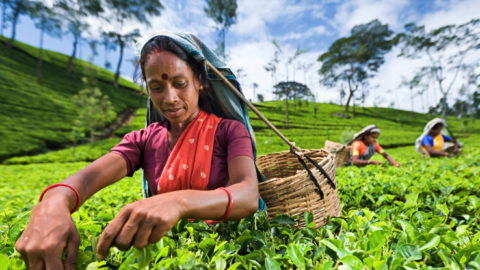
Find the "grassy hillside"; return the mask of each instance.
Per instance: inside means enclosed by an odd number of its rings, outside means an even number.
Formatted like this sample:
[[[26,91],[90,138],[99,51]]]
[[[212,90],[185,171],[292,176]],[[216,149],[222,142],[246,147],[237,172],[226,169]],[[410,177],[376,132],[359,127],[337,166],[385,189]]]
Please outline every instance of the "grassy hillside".
[[[342,113],[343,106],[331,104],[314,103],[304,104],[295,110],[290,111],[290,125],[285,127],[284,103],[280,103],[277,108],[275,101],[256,104],[258,108],[290,141],[294,141],[301,148],[313,149],[322,148],[326,139],[339,142],[350,139],[352,134],[369,124],[376,124],[383,131],[378,141],[382,146],[389,148],[400,146],[409,146],[410,151],[414,151],[413,146],[415,139],[422,133],[424,125],[434,116],[387,108],[373,108],[357,109],[356,117],[348,119],[334,116],[334,114]],[[74,148],[70,148],[34,156],[25,156],[15,157],[5,160],[3,164],[17,164],[63,162],[92,161],[109,151],[109,149],[119,142],[122,136],[132,130],[139,130],[145,126],[146,109],[142,108],[137,110],[135,117],[130,125],[125,126],[114,132],[118,137],[96,142],[94,145],[87,144]],[[287,145],[252,112],[250,112],[251,121],[256,137],[258,153],[263,154],[287,150]],[[460,119],[450,118],[448,122],[452,131],[459,140],[468,144],[479,138],[473,135],[480,133],[480,119]]]
[[[13,48],[9,49],[5,48],[6,38],[0,35],[0,109],[1,113],[0,118],[0,160],[10,156],[42,152],[48,148],[60,147],[68,143],[68,135],[76,115],[73,97],[77,92],[85,87],[81,80],[88,72],[95,71],[97,82],[103,93],[108,95],[117,113],[121,112],[128,107],[137,107],[142,104],[143,100],[139,95],[139,87],[124,79],[120,79],[120,88],[113,88],[113,82],[114,74],[102,68],[93,65],[83,60],[76,59],[73,64],[73,70],[70,74],[66,72],[67,55],[45,50],[43,56],[42,80],[38,85],[36,79],[36,73],[38,49],[20,42],[15,42]]]
[[[415,140],[422,132],[425,124],[436,116],[388,108],[356,108],[355,118],[351,111],[346,114],[343,110],[343,106],[332,104],[313,103],[303,104],[293,109],[293,103],[289,103],[289,126],[285,125],[285,102],[279,102],[277,106],[275,101],[257,104],[258,109],[290,140],[295,142],[297,146],[304,148],[322,148],[326,139],[343,143],[349,140],[355,132],[370,124],[376,124],[381,130],[381,135],[378,140],[381,145],[387,148],[398,146],[413,145]],[[288,149],[287,145],[254,114],[250,112],[251,119],[260,153],[268,153]],[[480,131],[480,121],[469,119],[456,119],[452,117],[447,120],[454,135],[462,139]],[[340,114],[349,115],[349,119],[338,116]]]

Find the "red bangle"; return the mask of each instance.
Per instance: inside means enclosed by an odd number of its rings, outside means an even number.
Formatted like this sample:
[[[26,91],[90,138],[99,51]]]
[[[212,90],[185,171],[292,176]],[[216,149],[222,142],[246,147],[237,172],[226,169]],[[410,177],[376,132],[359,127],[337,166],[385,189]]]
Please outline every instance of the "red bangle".
[[[220,189],[224,190],[227,194],[229,198],[229,202],[227,211],[225,213],[219,220],[222,220],[228,217],[233,207],[233,197],[230,191],[227,189],[223,187],[217,188]]]
[[[79,193],[74,187],[67,184],[59,183],[57,183],[49,186],[43,190],[38,201],[41,202],[46,192],[51,189],[60,186],[64,186],[69,188],[75,192],[77,200],[75,208],[70,212],[73,213],[78,210],[78,209],[80,206],[80,195]]]

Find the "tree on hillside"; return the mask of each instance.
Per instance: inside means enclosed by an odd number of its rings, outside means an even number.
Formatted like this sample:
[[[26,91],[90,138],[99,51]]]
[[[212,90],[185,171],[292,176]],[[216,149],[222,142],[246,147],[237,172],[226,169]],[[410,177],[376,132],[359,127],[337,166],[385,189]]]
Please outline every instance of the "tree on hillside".
[[[302,54],[308,51],[303,49],[297,48],[294,54],[288,58],[289,59],[285,62],[286,66],[286,81],[289,81],[289,66],[292,65],[292,81],[295,81],[295,72],[296,68],[295,63],[296,59]],[[294,110],[296,110],[297,92],[297,88],[294,88],[293,99],[294,103],[293,101]]]
[[[300,68],[303,72],[304,76],[304,84],[307,85],[308,85],[308,79],[306,79],[310,76],[308,76],[309,70],[313,67],[314,63],[308,63],[310,64],[304,63],[300,63],[299,66],[299,70]]]
[[[261,94],[257,94],[257,101],[260,102],[264,102],[264,96]]]
[[[312,94],[309,88],[305,85],[301,83],[294,81],[287,81],[285,82],[280,82],[274,86],[275,90],[274,93],[285,100],[285,107],[286,125],[290,124],[289,123],[289,120],[288,115],[289,117],[288,106],[288,101],[293,99],[294,97],[294,93],[299,97],[307,97],[311,95],[313,95]]]
[[[88,58],[89,58],[89,62],[94,63],[95,61],[95,57],[98,56],[98,40],[94,39],[90,39],[88,42],[88,44],[90,48],[91,53]]]
[[[118,88],[118,82],[120,74],[120,69],[123,58],[124,49],[127,44],[135,42],[140,36],[140,29],[134,29],[129,31],[125,31],[124,27],[127,22],[132,20],[148,26],[150,25],[147,16],[160,15],[163,6],[159,0],[125,0],[121,1],[115,0],[105,0],[106,10],[110,10],[113,15],[113,19],[105,18],[108,20],[113,21],[119,25],[114,30],[104,32],[108,37],[116,43],[120,50],[120,54],[116,69],[114,81],[114,86]]]
[[[56,15],[51,8],[47,7],[43,2],[34,2],[33,7],[34,7],[33,11],[31,15],[35,22],[35,26],[40,30],[40,37],[38,58],[37,67],[37,83],[40,83],[41,74],[41,70],[43,62],[43,46],[44,34],[46,33],[51,36],[56,37],[60,37],[62,33],[60,29],[60,22]]]
[[[458,25],[448,25],[437,28],[427,32],[424,26],[418,26],[412,23],[405,25],[405,32],[397,35],[395,39],[395,42],[403,45],[400,55],[411,59],[418,59],[424,57],[428,60],[428,63],[418,68],[414,76],[421,84],[426,85],[430,88],[435,88],[441,93],[443,106],[442,115],[445,119],[448,109],[447,98],[455,83],[462,75],[468,82],[468,77],[467,73],[478,63],[478,59],[469,59],[471,53],[480,49],[480,19],[474,19],[464,24]]]
[[[11,11],[11,16],[8,18],[11,20],[11,24],[12,28],[11,37],[8,43],[7,44],[7,48],[11,48],[15,39],[16,33],[16,27],[19,20],[20,15],[26,14],[30,12],[31,10],[31,2],[27,0],[13,0],[11,1],[7,1],[7,5],[8,5]]]
[[[114,51],[115,49],[115,45],[114,41],[110,40],[108,34],[104,33],[102,33],[102,37],[101,44],[104,48],[104,56],[105,60],[104,67],[105,69],[109,69],[111,68],[111,64],[108,60],[108,52],[110,51]]]
[[[252,86],[253,90],[253,98],[255,99],[257,95],[256,92],[258,88],[259,85],[257,84],[259,83],[253,82]],[[258,99],[257,100],[258,102]]]
[[[472,108],[473,108],[472,112],[475,117],[480,118],[480,90],[476,90],[472,95]]]
[[[89,15],[98,16],[104,10],[100,4],[99,0],[58,0],[55,5],[55,9],[61,19],[62,19],[64,31],[73,35],[73,48],[72,53],[68,59],[66,69],[69,73],[71,70],[72,63],[76,56],[77,47],[82,38],[82,34],[89,28],[89,24],[86,23],[86,19]]]
[[[115,42],[119,47],[120,53],[119,58],[117,64],[114,80],[114,86],[118,88],[118,82],[120,75],[120,69],[123,59],[124,50],[127,44],[135,42],[140,36],[140,34],[139,29],[134,29],[132,32],[120,34],[120,33],[113,31],[104,33],[107,34],[111,39],[115,40]]]
[[[217,44],[217,48],[216,53],[224,59],[225,61],[227,57],[225,48],[226,38],[226,34],[229,28],[236,22],[237,14],[237,0],[207,0],[207,6],[204,10],[207,16],[214,20],[219,26],[218,27],[220,31],[219,34],[219,40]]]
[[[384,62],[384,56],[392,47],[392,41],[390,37],[392,33],[387,24],[382,24],[379,20],[374,20],[366,24],[358,25],[352,28],[350,36],[338,39],[329,47],[328,51],[322,54],[317,60],[323,64],[318,73],[321,75],[321,83],[328,87],[333,87],[345,83],[348,85],[349,95],[345,107],[345,111],[348,111],[350,101],[355,92],[375,73]]]
[[[78,135],[78,133],[89,134],[91,143],[93,144],[95,132],[102,128],[116,117],[116,114],[110,101],[107,95],[103,95],[100,89],[95,85],[95,78],[90,76],[89,78],[83,78],[83,82],[87,87],[84,89],[79,91],[77,95],[74,96],[74,101],[77,106],[77,118],[75,119],[72,131]]]
[[[273,87],[277,82],[277,67],[280,62],[280,56],[282,53],[281,47],[279,45],[274,39],[272,42],[275,48],[274,54],[272,59],[264,66],[264,69],[271,74],[272,83]],[[278,105],[278,101],[280,98],[278,94],[276,100]],[[272,92],[275,92],[275,88],[274,91]]]

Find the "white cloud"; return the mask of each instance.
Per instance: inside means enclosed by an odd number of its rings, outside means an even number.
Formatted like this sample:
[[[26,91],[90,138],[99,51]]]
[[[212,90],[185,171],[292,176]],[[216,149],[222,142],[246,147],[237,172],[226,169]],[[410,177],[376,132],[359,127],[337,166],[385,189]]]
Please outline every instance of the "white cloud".
[[[257,42],[252,42],[240,44],[233,46],[232,50],[236,54],[231,54],[231,60],[229,63],[234,73],[238,76],[238,70],[242,69],[247,77],[239,78],[241,84],[243,88],[244,95],[249,99],[253,99],[254,98],[252,85],[255,81],[259,86],[256,94],[262,93],[267,99],[271,99],[274,97],[270,94],[272,87],[272,82],[269,74],[265,71],[264,66],[270,59],[270,54],[264,52],[273,52],[274,48],[273,43],[266,41],[261,41]]]
[[[401,12],[408,4],[408,0],[386,0],[382,1],[370,0],[350,0],[344,2],[338,7],[337,12],[334,17],[341,36],[347,35],[354,26],[360,24],[367,23],[375,19],[379,19],[383,23],[387,23],[391,27],[395,29],[401,27],[405,22],[400,20],[402,14]]]
[[[419,20],[417,24],[421,25],[425,25],[428,30],[434,29],[444,25],[451,24],[460,24],[465,23],[475,18],[480,18],[480,1],[476,0],[471,0],[461,1],[457,0],[445,1],[440,1],[436,0],[436,5],[438,8],[435,12],[427,13]]]
[[[319,36],[323,35],[327,33],[325,26],[321,25],[316,26],[312,27],[311,28],[304,32],[292,32],[284,35],[277,38],[275,39],[278,41],[302,40],[313,36]]]

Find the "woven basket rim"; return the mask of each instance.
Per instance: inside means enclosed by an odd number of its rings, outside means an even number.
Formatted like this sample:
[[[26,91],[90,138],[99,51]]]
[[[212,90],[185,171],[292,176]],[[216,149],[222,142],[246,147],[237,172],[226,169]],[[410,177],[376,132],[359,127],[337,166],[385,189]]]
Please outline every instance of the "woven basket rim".
[[[326,149],[323,148],[319,149],[304,149],[303,152],[307,154],[321,166],[333,180],[335,187],[332,187],[328,182],[326,177],[316,168],[309,165],[310,169],[315,176],[325,197],[320,198],[321,195],[316,192],[317,188],[311,180],[306,169],[302,167],[291,167],[288,165],[284,168],[288,174],[272,174],[263,182],[259,183],[259,190],[265,200],[269,217],[273,217],[277,214],[300,215],[304,212],[308,211],[314,214],[314,219],[318,226],[325,225],[328,216],[340,216],[342,212],[338,192],[338,186],[335,179],[336,175],[335,171],[336,163],[335,156]],[[266,169],[284,164],[282,161],[275,165],[274,160],[290,160],[287,164],[291,162],[299,162],[294,154],[288,155],[291,151],[281,151],[262,155],[267,157],[260,160],[259,170],[263,173],[262,165],[266,165]],[[306,225],[300,221],[294,227],[302,227]],[[308,192],[308,196],[302,195],[304,192]],[[309,162],[304,158],[304,162]]]

